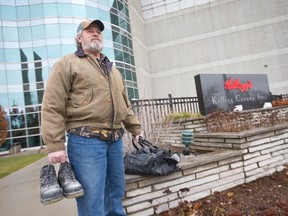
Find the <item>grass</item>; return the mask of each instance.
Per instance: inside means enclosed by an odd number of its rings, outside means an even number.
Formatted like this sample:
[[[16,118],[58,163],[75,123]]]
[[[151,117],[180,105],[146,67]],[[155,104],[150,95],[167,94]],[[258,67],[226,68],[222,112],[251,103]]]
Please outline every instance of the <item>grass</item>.
[[[29,154],[31,155],[12,156],[10,157],[0,158],[0,179],[22,168],[42,158],[46,156],[46,154]]]

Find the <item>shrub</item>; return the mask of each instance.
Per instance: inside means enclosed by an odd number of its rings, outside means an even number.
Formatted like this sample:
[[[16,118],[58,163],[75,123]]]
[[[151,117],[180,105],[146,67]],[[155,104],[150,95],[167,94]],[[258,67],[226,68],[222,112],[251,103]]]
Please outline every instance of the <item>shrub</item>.
[[[276,100],[272,101],[272,105],[273,107],[280,106],[287,106],[288,104],[288,99],[279,99],[281,100]]]
[[[191,118],[194,118],[201,117],[201,114],[199,113],[182,112],[181,112],[179,113],[174,113],[170,114],[165,117],[164,122],[170,122],[176,120]]]
[[[0,107],[0,146],[1,146],[5,143],[7,136],[7,131],[8,131],[7,127],[8,123],[6,119],[5,118],[6,113],[2,107],[1,105]]]

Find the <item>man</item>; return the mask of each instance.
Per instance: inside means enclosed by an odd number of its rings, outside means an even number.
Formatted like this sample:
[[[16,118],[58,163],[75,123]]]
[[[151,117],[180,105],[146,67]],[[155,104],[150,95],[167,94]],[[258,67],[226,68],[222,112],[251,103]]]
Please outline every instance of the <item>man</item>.
[[[42,136],[48,152],[48,159],[51,164],[66,162],[65,139],[65,130],[68,135],[68,156],[75,173],[76,178],[84,188],[84,196],[77,198],[78,216],[126,215],[123,210],[122,201],[125,191],[125,179],[123,157],[123,147],[122,136],[124,132],[122,123],[138,142],[140,134],[140,122],[133,112],[126,94],[124,82],[120,73],[102,52],[103,46],[103,36],[104,24],[99,20],[86,20],[81,22],[77,30],[76,42],[78,48],[76,53],[65,56],[54,65],[46,85],[42,106]]]

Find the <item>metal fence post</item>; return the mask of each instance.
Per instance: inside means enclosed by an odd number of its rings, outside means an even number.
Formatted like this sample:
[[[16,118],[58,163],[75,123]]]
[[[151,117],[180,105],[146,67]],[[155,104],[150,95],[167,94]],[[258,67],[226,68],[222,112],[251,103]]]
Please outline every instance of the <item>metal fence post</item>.
[[[172,112],[173,114],[173,105],[172,98],[172,94],[168,94],[169,104],[171,114]]]

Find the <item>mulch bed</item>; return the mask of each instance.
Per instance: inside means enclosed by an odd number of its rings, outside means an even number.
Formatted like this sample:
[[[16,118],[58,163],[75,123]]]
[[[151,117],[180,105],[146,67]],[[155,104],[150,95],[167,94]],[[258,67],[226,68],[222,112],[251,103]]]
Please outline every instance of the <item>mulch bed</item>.
[[[160,214],[162,216],[288,216],[288,170],[287,168],[281,172],[277,172],[270,176],[264,177],[255,181],[232,188],[222,192],[216,192],[212,195],[203,199],[193,202],[183,201],[176,207]]]

